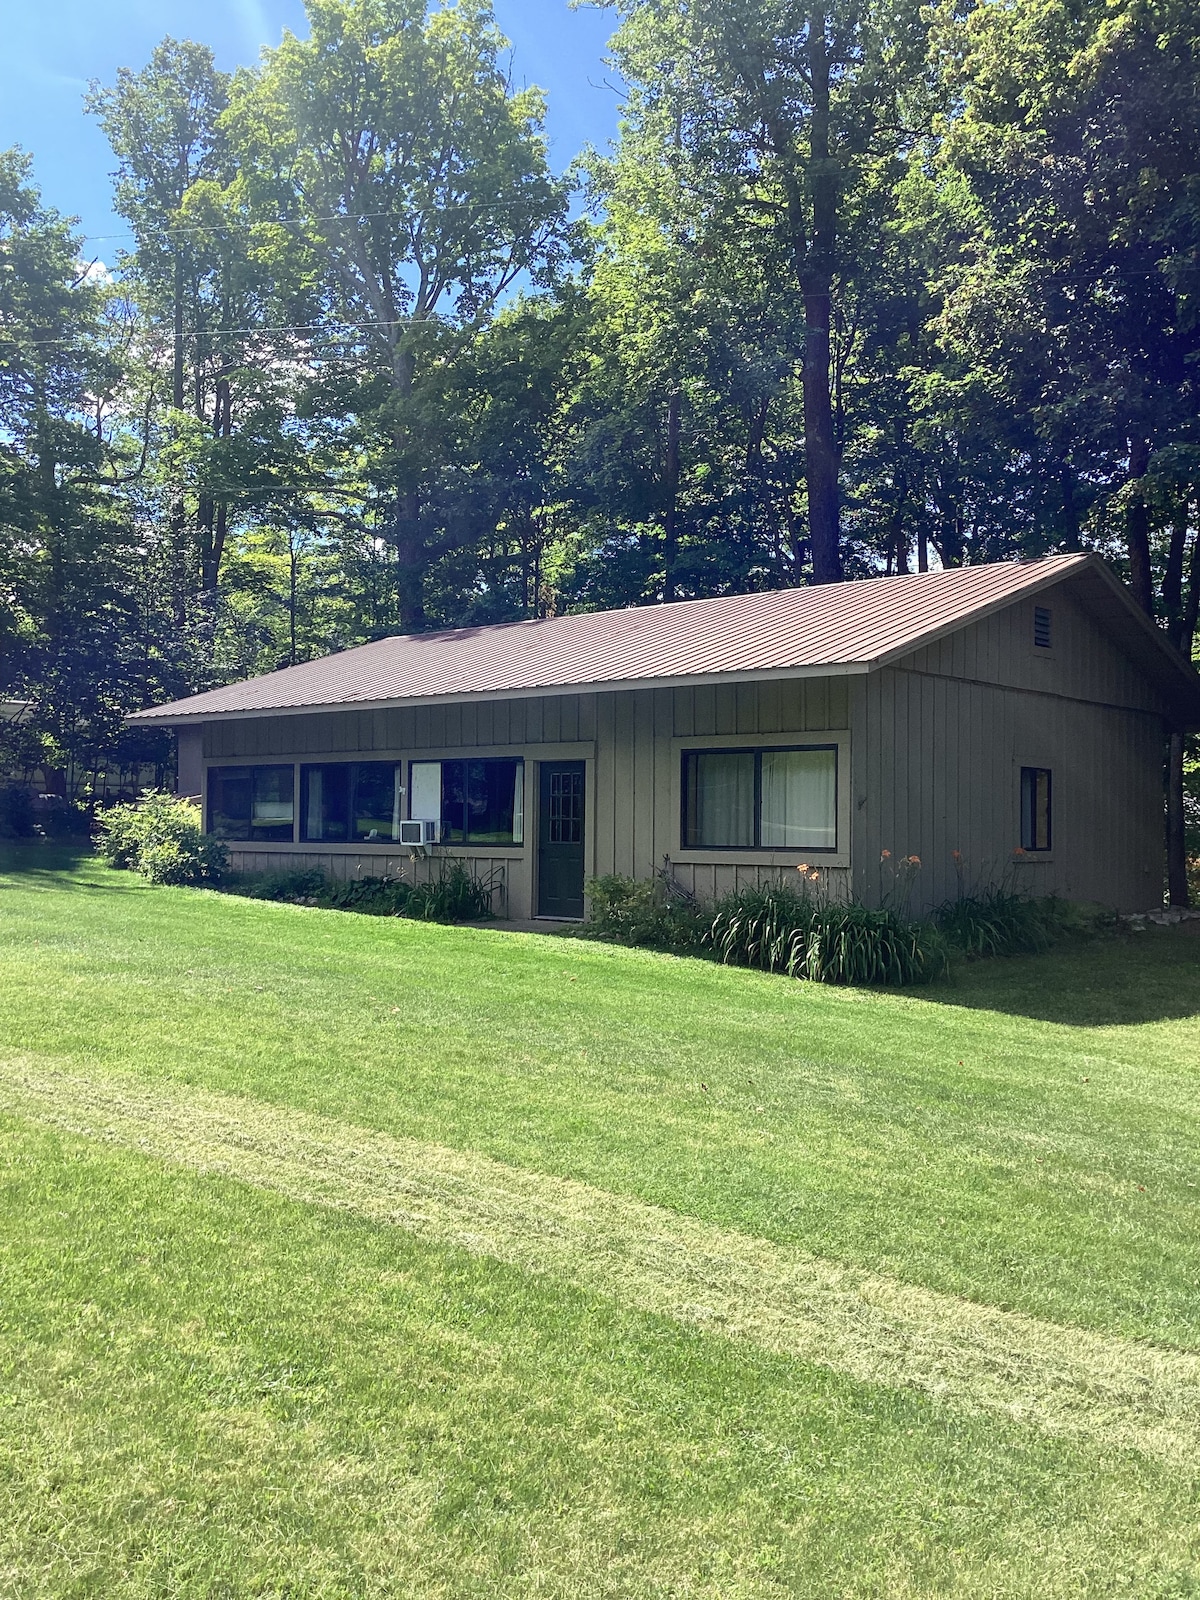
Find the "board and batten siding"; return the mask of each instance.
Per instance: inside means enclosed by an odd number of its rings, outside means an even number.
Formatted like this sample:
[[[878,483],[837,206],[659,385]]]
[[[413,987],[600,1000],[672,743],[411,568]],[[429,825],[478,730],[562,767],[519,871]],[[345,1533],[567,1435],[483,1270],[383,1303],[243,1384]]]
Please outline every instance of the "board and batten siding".
[[[929,907],[955,895],[960,880],[952,852],[961,852],[961,875],[968,886],[1009,882],[1034,894],[1054,894],[1131,911],[1160,903],[1163,871],[1162,707],[1153,688],[1127,657],[1061,589],[1037,600],[1052,609],[1053,646],[1047,651],[1033,645],[1033,601],[1016,604],[856,682],[852,715],[854,811],[852,843],[855,891],[872,901],[888,890],[900,859],[915,853],[922,863],[913,885],[913,907]],[[1052,771],[1052,850],[1044,856],[1020,857],[1020,767],[1046,767]]]
[[[960,851],[962,880],[968,887],[1000,883],[1131,910],[1151,907],[1160,900],[1163,857],[1162,789],[1163,708],[1151,683],[1062,587],[1037,596],[1052,612],[1052,648],[1033,645],[1033,600],[1022,600],[880,670],[853,676],[486,700],[454,704],[236,719],[205,725],[202,744],[205,763],[254,759],[302,762],[327,757],[393,758],[481,751],[588,761],[586,872],[648,878],[668,857],[677,882],[704,898],[794,872],[796,857],[681,852],[679,805],[680,741],[802,742],[825,734],[849,749],[840,766],[840,855],[825,875],[833,894],[852,887],[870,903],[887,894],[899,859],[920,857],[910,904],[925,909],[955,895],[960,881],[952,852]],[[233,847],[234,865],[249,871],[310,863],[338,877],[435,870],[385,847],[274,846]],[[438,855],[467,857],[475,873],[504,879],[506,914],[523,919],[533,913],[537,781],[527,783],[526,845],[495,854],[449,847]],[[1048,767],[1053,775],[1053,850],[1044,857],[1013,859],[1020,840],[1020,767]]]
[[[735,857],[679,860],[679,740],[758,737],[798,742],[848,730],[850,690],[845,678],[573,694],[367,711],[345,711],[229,720],[204,726],[204,763],[251,760],[304,762],[323,758],[418,758],[424,753],[508,752],[536,762],[540,753],[584,758],[588,764],[588,873],[648,877],[669,857],[680,885],[707,898],[737,887],[794,872],[797,858],[739,860]],[[230,846],[234,868],[247,871],[277,870],[285,866],[317,866],[336,877],[427,873],[429,865],[413,863],[407,853],[367,846],[323,850],[317,845]],[[494,854],[447,846],[438,857],[466,857],[475,875],[503,877],[506,915],[523,919],[533,912],[536,783],[526,782],[526,845]],[[848,886],[846,869],[831,868],[834,889]]]

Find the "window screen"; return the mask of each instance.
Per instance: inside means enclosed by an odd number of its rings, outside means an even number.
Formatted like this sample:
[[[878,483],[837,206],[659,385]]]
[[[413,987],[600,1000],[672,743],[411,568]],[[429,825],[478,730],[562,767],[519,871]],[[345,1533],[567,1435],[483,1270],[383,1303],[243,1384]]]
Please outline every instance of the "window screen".
[[[309,764],[301,768],[301,838],[306,841],[345,842],[393,841],[399,838],[399,825],[402,815],[402,766],[395,762]]]
[[[208,830],[215,837],[229,840],[291,842],[293,835],[294,803],[294,768],[290,765],[209,767],[207,776]]]
[[[741,849],[754,848],[816,851],[837,849],[837,749],[832,746],[783,749],[688,751],[683,756],[683,801],[682,842],[685,849]]]
[[[1052,775],[1049,769],[1022,767],[1021,772],[1021,846],[1026,852],[1049,851],[1052,847]]]
[[[509,846],[523,842],[524,762],[519,758],[412,762],[410,770],[409,816],[425,820],[441,820],[443,843]]]

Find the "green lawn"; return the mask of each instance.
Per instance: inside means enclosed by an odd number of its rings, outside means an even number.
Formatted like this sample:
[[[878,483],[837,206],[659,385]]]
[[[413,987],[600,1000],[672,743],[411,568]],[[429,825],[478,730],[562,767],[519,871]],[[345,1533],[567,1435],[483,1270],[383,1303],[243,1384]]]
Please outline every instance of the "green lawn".
[[[1186,1352],[1200,1352],[1200,938],[1181,928],[966,969],[936,989],[902,994],[824,989],[694,961],[482,929],[447,929],[176,891],[34,850],[10,853],[0,884],[0,1080],[32,1072],[45,1108],[5,1098],[0,1219],[0,1596],[660,1596],[1200,1596],[1200,1411]],[[720,1251],[883,1283],[907,1347],[896,1380],[863,1377],[892,1324],[833,1309],[829,1350],[718,1322],[730,1291],[697,1269]],[[315,1113],[345,1149],[323,1200],[302,1199],[303,1181],[188,1152],[188,1127],[240,1103],[259,1140],[274,1121],[301,1154]],[[1050,1390],[1029,1410],[996,1408],[995,1384],[1034,1393],[1058,1350],[1080,1364],[1165,1364],[1144,1390],[1145,1432],[1109,1428],[1101,1387],[1079,1429],[1063,1433]],[[464,1168],[433,1185],[429,1225],[401,1225],[347,1190],[360,1149]],[[562,1198],[564,1222],[526,1249],[521,1219],[453,1228],[438,1221],[460,1190],[484,1211],[500,1192],[487,1157],[530,1185],[530,1215]],[[667,1229],[681,1260],[590,1269],[586,1219],[612,1213],[612,1229]],[[998,1379],[991,1307],[1038,1319]],[[165,1108],[163,1138],[140,1138],[112,1110],[126,1090]],[[963,1325],[955,1373],[937,1335],[938,1308]],[[1160,1415],[1176,1430],[1165,1454],[1152,1437]],[[836,1343],[854,1321],[860,1360]]]

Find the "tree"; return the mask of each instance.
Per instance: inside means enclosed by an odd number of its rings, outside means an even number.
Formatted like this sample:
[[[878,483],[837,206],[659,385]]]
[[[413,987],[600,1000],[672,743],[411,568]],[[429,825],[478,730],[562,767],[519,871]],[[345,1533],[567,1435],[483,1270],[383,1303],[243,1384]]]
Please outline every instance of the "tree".
[[[153,647],[158,620],[143,603],[139,576],[148,553],[139,543],[121,492],[140,447],[107,401],[117,382],[107,286],[81,259],[70,222],[42,204],[27,157],[13,150],[0,156],[0,515],[0,567],[12,584],[7,604],[0,608],[0,692],[28,701],[32,715],[18,727],[24,764],[42,767],[48,787],[59,794],[81,786],[120,741],[123,712],[172,683]]]
[[[498,61],[504,43],[484,0],[466,0],[426,15],[423,0],[309,0],[310,38],[288,36],[258,72],[238,75],[225,125],[257,203],[301,219],[302,227],[287,230],[287,250],[305,250],[323,302],[321,402],[347,418],[346,440],[369,479],[396,562],[399,622],[411,630],[425,625],[424,576],[439,546],[427,514],[429,497],[449,456],[454,427],[446,399],[464,351],[514,285],[547,283],[569,259],[571,232],[566,222],[567,187],[550,176],[541,129],[543,103],[537,91],[512,92]]]
[[[1105,545],[1120,541],[1134,595],[1190,655],[1194,639],[1196,464],[1200,459],[1196,376],[1200,337],[1195,268],[1200,212],[1195,153],[1200,147],[1200,70],[1193,9],[1172,0],[1123,0],[1117,5],[1069,5],[1060,0],[1016,0],[1011,4],[942,12],[938,35],[944,69],[959,102],[939,157],[941,180],[971,224],[950,272],[942,338],[963,360],[989,372],[998,401],[1029,419],[1043,456],[1062,481],[1062,541],[1071,548],[1085,535]],[[1187,902],[1182,798],[1184,742],[1177,735],[1168,754],[1170,897]]]
[[[634,89],[629,116],[640,137],[657,126],[660,145],[682,141],[722,191],[722,224],[788,280],[802,310],[803,344],[800,361],[807,516],[814,579],[834,582],[842,572],[839,476],[842,450],[837,414],[839,301],[869,263],[851,252],[853,196],[873,163],[892,156],[906,141],[900,104],[907,80],[920,80],[918,49],[923,40],[916,7],[879,10],[857,0],[701,0],[686,7],[673,0],[626,0],[614,46],[617,63]]]

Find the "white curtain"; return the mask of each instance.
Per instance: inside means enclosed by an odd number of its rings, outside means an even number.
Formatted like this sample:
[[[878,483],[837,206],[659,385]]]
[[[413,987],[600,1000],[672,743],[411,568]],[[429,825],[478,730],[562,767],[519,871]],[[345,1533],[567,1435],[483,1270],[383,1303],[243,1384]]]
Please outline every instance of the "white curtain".
[[[305,834],[308,840],[320,840],[324,838],[323,773],[321,767],[310,767],[307,774],[307,816]]]
[[[442,775],[440,762],[413,762],[411,769],[411,789],[409,813],[412,819],[440,821],[442,814]]]
[[[397,765],[394,770],[393,778],[394,788],[392,819],[392,832],[391,836],[394,841],[400,839],[400,823],[403,815],[402,804],[404,789],[402,780],[403,774],[403,766]]]
[[[512,838],[514,844],[523,844],[524,761],[516,761],[515,766],[513,820],[512,827]]]
[[[802,849],[836,849],[836,750],[818,750],[763,752],[762,759],[761,840],[763,846]]]
[[[754,756],[752,752],[704,752],[694,756],[694,828],[693,847],[708,848],[753,846],[754,842]]]

